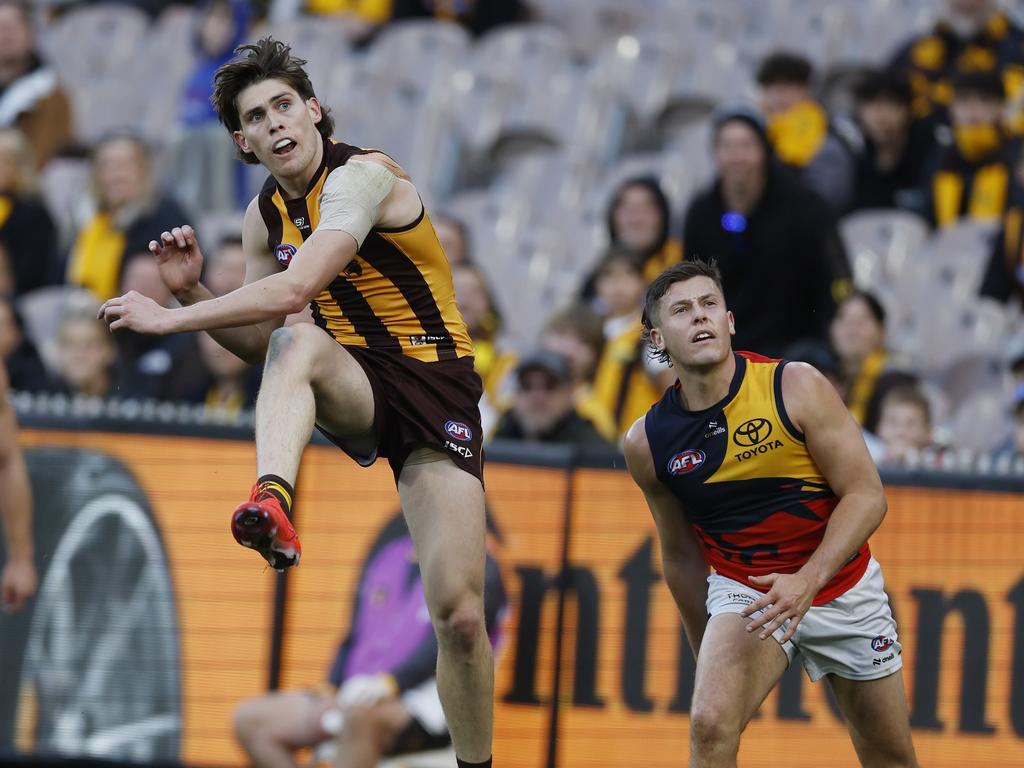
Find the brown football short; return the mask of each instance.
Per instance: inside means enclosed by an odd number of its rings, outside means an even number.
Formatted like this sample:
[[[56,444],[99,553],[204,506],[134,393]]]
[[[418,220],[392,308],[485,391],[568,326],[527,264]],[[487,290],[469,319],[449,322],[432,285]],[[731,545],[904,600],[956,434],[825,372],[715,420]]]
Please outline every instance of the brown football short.
[[[422,447],[436,448],[450,457],[457,466],[483,482],[483,450],[478,403],[482,395],[482,383],[474,368],[472,356],[430,363],[392,352],[345,345],[346,349],[360,365],[368,377],[374,396],[374,430],[377,440],[377,449],[373,457],[360,457],[348,450],[337,438],[318,426],[320,432],[359,463],[367,467],[379,457],[387,458],[397,482],[403,466],[412,451]]]

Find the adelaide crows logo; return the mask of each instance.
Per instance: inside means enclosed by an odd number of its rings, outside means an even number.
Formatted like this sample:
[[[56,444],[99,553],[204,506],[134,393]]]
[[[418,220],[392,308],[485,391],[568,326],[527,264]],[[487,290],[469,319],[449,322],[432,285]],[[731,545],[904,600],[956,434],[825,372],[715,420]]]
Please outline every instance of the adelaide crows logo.
[[[771,422],[764,418],[755,418],[747,421],[737,427],[733,433],[733,440],[738,445],[747,447],[751,447],[759,444],[766,440],[772,433],[772,426]]]

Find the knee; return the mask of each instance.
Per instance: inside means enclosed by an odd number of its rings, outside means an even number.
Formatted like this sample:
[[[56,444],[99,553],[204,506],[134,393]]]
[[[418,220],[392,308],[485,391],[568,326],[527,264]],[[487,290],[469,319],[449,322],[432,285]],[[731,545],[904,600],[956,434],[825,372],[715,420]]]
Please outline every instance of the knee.
[[[723,753],[735,753],[738,749],[740,730],[738,726],[728,714],[716,706],[705,704],[692,708],[690,720],[690,740],[694,755],[719,755]]]
[[[482,596],[466,589],[441,605],[436,612],[434,620],[439,646],[459,656],[469,657],[473,654],[485,632],[483,604]]]
[[[301,372],[308,369],[309,365],[313,362],[315,345],[322,332],[318,327],[307,323],[302,323],[289,326],[283,326],[273,331],[270,336],[266,360],[266,370],[277,369],[292,372]]]

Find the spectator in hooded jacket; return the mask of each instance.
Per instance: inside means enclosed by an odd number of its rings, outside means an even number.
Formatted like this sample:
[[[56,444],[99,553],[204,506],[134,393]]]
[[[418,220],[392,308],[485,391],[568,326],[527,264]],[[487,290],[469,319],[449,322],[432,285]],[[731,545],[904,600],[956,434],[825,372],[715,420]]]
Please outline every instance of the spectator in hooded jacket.
[[[195,45],[197,53],[197,63],[185,86],[181,120],[185,126],[192,127],[218,123],[218,118],[210,100],[215,71],[234,56],[234,49],[244,41],[248,31],[251,13],[249,3],[244,0],[205,0],[200,6],[195,33]]]
[[[762,119],[758,114],[742,108],[721,111],[714,117],[713,144],[717,174],[711,186],[694,197],[687,211],[683,238],[687,256],[718,261],[729,306],[741,321],[737,323],[734,348],[778,357],[796,341],[811,337],[826,342],[829,324],[839,302],[852,287],[846,253],[827,205],[818,195],[801,184],[774,160]]]

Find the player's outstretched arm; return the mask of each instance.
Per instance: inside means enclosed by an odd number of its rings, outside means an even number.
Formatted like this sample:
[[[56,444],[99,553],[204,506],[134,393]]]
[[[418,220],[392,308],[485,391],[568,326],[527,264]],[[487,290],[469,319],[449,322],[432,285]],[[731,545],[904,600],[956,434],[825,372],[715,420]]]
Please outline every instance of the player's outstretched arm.
[[[630,427],[624,440],[624,452],[629,472],[644,494],[658,531],[665,580],[680,612],[686,633],[695,657],[698,653],[707,621],[706,609],[708,564],[688,517],[678,500],[664,484],[657,478],[646,433],[644,418],[640,418]]]
[[[13,407],[8,400],[8,380],[6,370],[0,363],[0,514],[8,560],[0,576],[0,604],[6,612],[20,610],[27,599],[33,595],[37,586],[37,576],[34,565],[34,552],[32,535],[31,492],[24,457],[17,442],[17,425]]]
[[[248,253],[247,258],[247,284],[221,297],[212,297],[175,309],[166,309],[134,291],[109,300],[99,309],[99,316],[107,320],[112,331],[125,328],[142,333],[162,335],[188,331],[234,329],[249,326],[279,323],[286,316],[302,309],[341,272],[356,254],[356,241],[350,234],[340,231],[322,231],[318,228],[298,249],[287,270],[273,272],[250,282]],[[243,240],[251,244],[252,238],[244,236]],[[269,333],[261,332],[260,337],[268,337]],[[247,234],[250,216],[247,212]]]
[[[880,524],[887,510],[884,490],[875,465],[868,452],[860,429],[828,380],[809,364],[793,362],[786,365],[782,377],[783,400],[794,426],[804,434],[808,451],[839,500],[831,515],[822,541],[807,563],[796,573],[751,578],[756,585],[770,587],[769,593],[743,611],[746,615],[771,604],[767,612],[747,627],[749,632],[766,623],[761,636],[767,637],[788,618],[790,623],[782,642],[791,637],[817,594],[846,562],[854,556]]]

